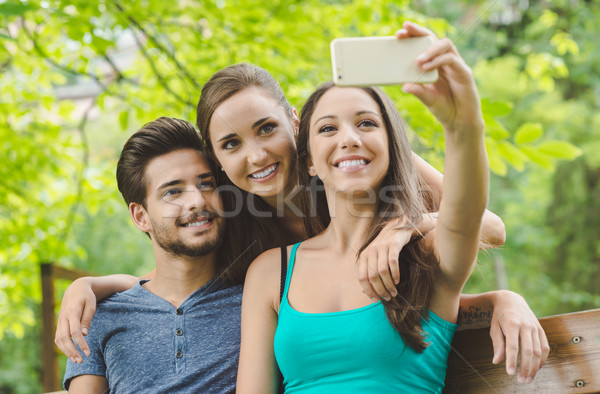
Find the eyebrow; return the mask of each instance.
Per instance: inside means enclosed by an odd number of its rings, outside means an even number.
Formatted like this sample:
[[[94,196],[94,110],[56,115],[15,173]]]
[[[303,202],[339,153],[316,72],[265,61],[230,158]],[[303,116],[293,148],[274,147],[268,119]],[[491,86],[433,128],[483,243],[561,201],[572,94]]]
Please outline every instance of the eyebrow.
[[[262,118],[258,120],[252,124],[252,128],[254,128],[258,126],[266,121],[271,117],[269,116]]]
[[[313,128],[320,120],[327,119],[334,119],[338,117],[334,115],[326,115],[322,117],[314,121],[316,122],[313,123]]]
[[[157,190],[161,190],[172,186],[180,184],[185,183],[184,180],[180,179],[176,179],[176,180],[169,181],[162,184],[157,188]],[[210,178],[214,178],[214,174],[211,172],[206,172],[208,173],[199,174],[196,178],[201,180]]]
[[[216,142],[220,142],[234,137],[238,135],[235,133],[231,133],[229,134],[228,134],[223,137]]]
[[[255,128],[271,118],[272,117],[268,116],[258,120],[251,125],[251,128]],[[219,142],[230,139],[237,136],[237,134],[235,133],[230,133],[217,140],[217,142]]]
[[[371,114],[376,116],[381,119],[381,115],[373,111],[367,110],[363,110],[361,111],[356,112],[355,116],[359,116],[365,114]],[[338,117],[335,115],[326,115],[318,119],[313,123],[313,128],[315,124],[321,120],[326,119],[335,119]]]

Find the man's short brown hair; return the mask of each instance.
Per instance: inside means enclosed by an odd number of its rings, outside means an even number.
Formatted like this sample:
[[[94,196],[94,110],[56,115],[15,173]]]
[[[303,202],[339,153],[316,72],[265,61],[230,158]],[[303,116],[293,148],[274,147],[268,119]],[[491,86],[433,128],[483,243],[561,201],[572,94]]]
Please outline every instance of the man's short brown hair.
[[[204,147],[199,135],[192,124],[180,119],[165,117],[161,117],[146,124],[138,131],[131,136],[125,144],[118,161],[116,173],[118,188],[127,204],[134,202],[146,207],[147,189],[147,181],[144,174],[146,166],[152,159],[178,150],[189,149],[194,149],[198,151],[205,157]],[[207,159],[208,163],[214,173],[213,163]]]

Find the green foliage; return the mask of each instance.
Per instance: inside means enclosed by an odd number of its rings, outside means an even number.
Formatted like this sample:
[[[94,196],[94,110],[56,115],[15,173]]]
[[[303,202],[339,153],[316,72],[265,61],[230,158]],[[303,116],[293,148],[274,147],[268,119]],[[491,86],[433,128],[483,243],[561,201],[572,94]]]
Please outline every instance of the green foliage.
[[[474,72],[481,93],[490,166],[494,174],[490,207],[504,219],[508,236],[507,245],[500,253],[508,267],[510,288],[523,292],[538,313],[549,314],[598,305],[600,246],[598,217],[600,150],[598,103],[600,88],[600,54],[594,41],[600,25],[600,2],[539,2],[522,9],[523,2],[450,2],[437,0],[421,2],[370,0],[306,0],[263,2],[248,0],[169,2],[157,0],[108,1],[10,0],[0,3],[0,145],[5,156],[0,172],[0,321],[1,355],[10,353],[19,337],[33,342],[31,333],[39,319],[35,305],[40,302],[39,263],[50,261],[103,274],[118,272],[144,274],[154,265],[147,238],[130,224],[127,210],[116,189],[114,170],[118,153],[127,136],[144,123],[164,114],[194,121],[196,104],[203,82],[218,69],[237,62],[251,62],[268,69],[281,84],[290,102],[299,107],[318,83],[330,78],[329,41],[338,36],[392,35],[404,18],[425,24],[439,35],[450,35]],[[441,127],[419,101],[393,86],[386,88],[410,126],[417,151],[436,167],[442,169],[444,140]],[[484,257],[479,271],[469,285],[472,290],[490,290],[495,275],[489,257]],[[1,376],[0,392],[22,383]],[[33,367],[20,374],[31,382]],[[83,99],[72,87],[87,87]],[[543,288],[547,292],[541,300],[538,292]],[[3,371],[8,363],[0,359]]]

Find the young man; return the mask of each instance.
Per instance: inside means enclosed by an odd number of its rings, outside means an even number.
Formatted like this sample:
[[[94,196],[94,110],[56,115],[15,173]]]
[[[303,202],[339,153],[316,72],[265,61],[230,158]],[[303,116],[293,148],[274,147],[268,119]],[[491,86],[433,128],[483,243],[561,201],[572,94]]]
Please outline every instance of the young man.
[[[181,120],[162,117],[147,124],[130,138],[124,146],[117,168],[117,182],[136,227],[148,234],[152,242],[156,263],[155,277],[150,281],[140,280],[131,290],[115,294],[99,304],[87,337],[91,353],[81,364],[68,362],[64,383],[69,392],[168,392],[177,391],[215,393],[234,392],[239,349],[240,311],[242,286],[226,286],[219,276],[225,269],[218,255],[218,247],[222,241],[225,223],[221,215],[223,202],[215,192],[215,177],[211,162],[205,159],[200,138],[192,125]]]

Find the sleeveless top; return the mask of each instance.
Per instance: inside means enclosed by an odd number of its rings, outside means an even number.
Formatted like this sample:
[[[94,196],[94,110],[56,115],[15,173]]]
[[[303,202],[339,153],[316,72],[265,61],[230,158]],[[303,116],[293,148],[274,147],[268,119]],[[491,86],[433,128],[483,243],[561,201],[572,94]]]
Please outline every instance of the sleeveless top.
[[[447,361],[450,347],[457,325],[446,321],[429,311],[428,318],[421,318],[422,327],[430,344],[423,352],[418,353],[404,343],[403,339],[387,319],[381,301],[356,309],[326,313],[303,313],[292,308],[288,300],[288,293],[299,243],[292,247],[274,340],[274,353],[283,378],[283,385],[286,393],[339,393],[441,393],[444,386]]]

